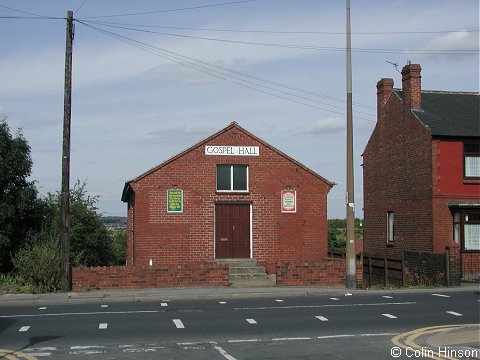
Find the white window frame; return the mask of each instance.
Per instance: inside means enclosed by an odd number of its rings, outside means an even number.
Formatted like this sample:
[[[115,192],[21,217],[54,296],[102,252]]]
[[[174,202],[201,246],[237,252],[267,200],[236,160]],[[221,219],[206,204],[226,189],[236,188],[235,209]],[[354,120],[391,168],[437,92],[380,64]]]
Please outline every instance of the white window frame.
[[[226,193],[248,193],[249,191],[249,165],[245,164],[217,164],[216,169],[216,190],[217,192]],[[230,190],[220,190],[217,188],[218,182],[217,175],[218,177],[218,166],[230,166]],[[234,166],[242,166],[246,167],[246,190],[235,190],[233,189],[234,185]]]
[[[394,231],[395,225],[395,213],[392,211],[388,211],[387,214],[387,243],[390,243],[388,244],[394,243],[395,235],[395,229]]]

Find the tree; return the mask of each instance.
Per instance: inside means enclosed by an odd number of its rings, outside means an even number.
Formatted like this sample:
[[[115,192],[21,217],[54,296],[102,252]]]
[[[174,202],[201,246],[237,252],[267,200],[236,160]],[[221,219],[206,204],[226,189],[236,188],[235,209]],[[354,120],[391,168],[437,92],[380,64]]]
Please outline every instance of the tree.
[[[14,138],[10,133],[9,125],[3,119],[0,123],[0,272],[8,272],[12,270],[12,263],[11,256],[25,244],[28,234],[39,230],[43,219],[44,211],[44,204],[38,197],[37,190],[33,181],[27,180],[31,173],[32,165],[30,154],[30,146],[19,130]]]
[[[86,184],[77,181],[70,193],[70,261],[73,266],[104,266],[111,265],[115,260],[115,254],[112,245],[112,240],[107,229],[101,220],[96,204],[99,198],[95,196],[89,196],[86,191]],[[47,226],[53,229],[52,231],[60,236],[61,210],[61,195],[59,192],[55,194],[49,194],[46,201],[48,206],[48,222]]]

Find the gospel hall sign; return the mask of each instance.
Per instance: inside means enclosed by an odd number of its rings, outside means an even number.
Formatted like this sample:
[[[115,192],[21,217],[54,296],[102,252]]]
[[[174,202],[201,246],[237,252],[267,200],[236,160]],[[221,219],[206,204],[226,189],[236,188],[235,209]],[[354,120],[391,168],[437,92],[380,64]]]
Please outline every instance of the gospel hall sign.
[[[259,156],[259,146],[211,146],[205,145],[205,155],[213,155],[234,156]]]

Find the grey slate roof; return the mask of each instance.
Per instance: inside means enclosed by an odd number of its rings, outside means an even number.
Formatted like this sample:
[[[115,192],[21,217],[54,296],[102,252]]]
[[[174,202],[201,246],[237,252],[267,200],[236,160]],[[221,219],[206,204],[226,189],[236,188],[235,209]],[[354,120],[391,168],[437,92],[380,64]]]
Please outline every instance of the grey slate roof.
[[[480,137],[480,97],[478,93],[453,92],[433,91],[422,91],[422,105],[420,109],[413,109],[411,110],[430,132],[434,136],[471,137]]]

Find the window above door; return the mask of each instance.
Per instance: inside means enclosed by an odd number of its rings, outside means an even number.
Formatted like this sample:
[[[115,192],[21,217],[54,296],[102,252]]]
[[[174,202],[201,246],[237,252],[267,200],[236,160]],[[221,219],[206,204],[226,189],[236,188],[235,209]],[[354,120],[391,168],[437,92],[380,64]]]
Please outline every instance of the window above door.
[[[248,165],[217,165],[216,170],[216,190],[219,192],[248,192]]]

